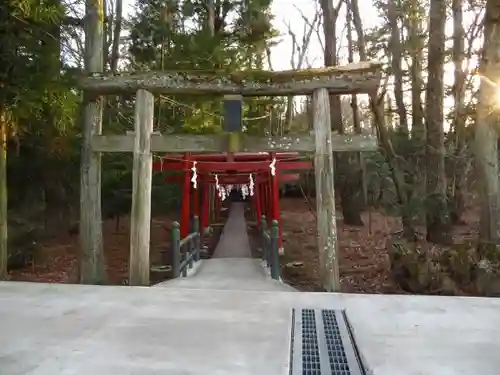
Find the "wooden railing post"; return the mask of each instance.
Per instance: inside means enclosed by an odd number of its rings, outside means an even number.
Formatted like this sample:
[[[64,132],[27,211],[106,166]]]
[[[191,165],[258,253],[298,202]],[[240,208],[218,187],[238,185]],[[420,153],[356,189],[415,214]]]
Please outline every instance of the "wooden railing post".
[[[262,259],[266,261],[267,261],[267,247],[266,232],[267,228],[266,217],[265,215],[262,215],[260,221],[261,242],[262,250]]]
[[[153,131],[154,109],[154,97],[152,93],[144,90],[138,90],[136,95],[135,114],[135,136],[133,152],[133,172],[132,195],[131,223],[130,242],[129,277],[129,285],[133,285],[146,286],[150,284],[150,234],[151,212],[152,168],[151,136]]]
[[[173,224],[171,236],[172,245],[171,250],[171,256],[172,254],[171,262],[172,274],[173,278],[178,278],[180,275],[180,265],[181,261],[180,246],[180,224],[176,221],[174,221]]]
[[[314,162],[315,170],[316,200],[318,242],[319,260],[319,268],[322,285],[327,292],[340,292],[339,263],[337,252],[337,243],[334,188],[334,168],[332,144],[331,139],[329,93],[327,89],[319,89],[314,91],[313,96],[313,117],[316,149]]]
[[[191,238],[186,245],[187,247],[187,249],[185,251],[185,255],[186,259],[190,259],[188,261],[188,265],[189,269],[192,269],[194,264],[194,253],[193,255],[194,250],[195,242],[194,244],[195,239],[193,238]]]
[[[200,223],[199,218],[198,216],[194,216],[193,223],[193,231],[198,234],[197,235],[194,240],[195,247],[195,251],[194,260],[199,262],[200,258],[201,236],[200,229]]]
[[[277,220],[273,220],[271,230],[271,244],[270,249],[271,255],[270,253],[271,267],[271,277],[276,280],[279,280],[280,276],[280,272],[279,249],[279,225]]]

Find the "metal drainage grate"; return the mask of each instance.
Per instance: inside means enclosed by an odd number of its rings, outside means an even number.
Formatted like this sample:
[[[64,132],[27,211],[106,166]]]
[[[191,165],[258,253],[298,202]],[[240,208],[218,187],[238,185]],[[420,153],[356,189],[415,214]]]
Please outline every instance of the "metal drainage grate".
[[[345,312],[339,310],[293,309],[292,314],[291,341],[291,360],[290,375],[360,375],[364,374],[347,322]]]
[[[318,343],[316,322],[314,310],[310,309],[301,310],[302,325],[301,329],[302,337],[301,344],[302,342],[302,363],[303,373],[309,375],[321,375],[319,346]]]

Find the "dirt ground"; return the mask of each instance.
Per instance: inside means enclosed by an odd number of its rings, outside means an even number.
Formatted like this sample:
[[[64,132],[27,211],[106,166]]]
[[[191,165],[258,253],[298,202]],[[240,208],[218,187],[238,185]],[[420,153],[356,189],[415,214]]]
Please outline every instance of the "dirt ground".
[[[366,226],[361,228],[344,226],[341,217],[337,217],[337,227],[340,251],[340,266],[342,290],[346,292],[385,293],[403,293],[391,278],[389,261],[385,247],[385,240],[388,234],[400,229],[400,223],[398,219],[384,216],[378,213],[363,213],[363,220]],[[316,224],[315,217],[308,205],[303,199],[283,199],[281,205],[281,222],[283,226],[283,234],[285,254],[282,260],[283,264],[283,276],[286,281],[301,290],[308,291],[319,291],[318,266],[318,254],[316,244]]]
[[[10,280],[29,281],[63,283],[77,283],[77,264],[78,236],[64,233],[42,244],[40,253],[32,266],[10,272]],[[129,233],[130,222],[128,218],[121,218],[118,228],[115,220],[108,220],[103,223],[103,235],[108,283],[114,285],[126,285],[128,281]],[[152,230],[151,241],[152,245],[151,258],[153,264],[159,264],[164,251],[170,251],[170,235],[172,216],[155,217],[152,221]]]
[[[337,220],[340,252],[340,263],[342,288],[344,292],[385,293],[404,293],[391,278],[389,261],[385,247],[387,236],[401,228],[398,218],[388,217],[376,212],[371,213],[365,212],[363,216],[365,226],[361,228],[344,226],[339,216]],[[281,220],[283,231],[285,254],[282,258],[284,280],[303,291],[320,291],[317,269],[318,260],[316,244],[316,224],[314,215],[305,201],[299,198],[283,198],[281,202]],[[41,251],[33,265],[10,273],[10,280],[64,283],[77,283],[77,260],[78,236],[64,233],[43,243]],[[116,285],[127,285],[129,241],[129,222],[127,218],[122,218],[118,231],[114,220],[109,220],[103,223],[104,243],[108,277],[108,283]],[[160,264],[165,251],[169,254],[171,224],[176,215],[166,215],[152,219],[152,264]],[[456,228],[457,236],[464,238],[475,236],[475,217],[466,226]],[[215,230],[211,240],[207,240],[206,244],[210,249],[215,247],[220,231]]]
[[[398,218],[387,216],[377,212],[364,212],[362,216],[365,227],[350,227],[343,224],[340,211],[337,207],[337,228],[339,243],[341,284],[343,292],[352,293],[381,293],[386,294],[405,293],[395,282],[391,276],[389,259],[386,249],[386,240],[393,233],[401,230],[401,223]],[[303,199],[281,199],[281,222],[283,226],[283,234],[285,254],[282,260],[284,280],[301,290],[308,291],[320,291],[318,275],[318,254],[316,246],[316,224],[315,217],[308,205]],[[464,214],[465,224],[453,229],[454,241],[463,242],[477,237],[477,212],[471,211]]]

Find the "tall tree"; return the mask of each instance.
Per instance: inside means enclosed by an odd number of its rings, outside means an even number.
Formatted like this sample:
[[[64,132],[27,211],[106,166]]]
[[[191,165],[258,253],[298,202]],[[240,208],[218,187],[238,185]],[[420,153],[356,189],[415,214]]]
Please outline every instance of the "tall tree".
[[[120,39],[122,27],[122,22],[123,14],[122,16],[123,8],[123,0],[115,0],[116,2],[115,6],[114,23],[112,42],[111,54],[110,63],[110,70],[115,73],[118,69],[118,63],[120,55],[119,51],[120,43]]]
[[[361,205],[362,203],[360,174],[358,173],[359,167],[357,161],[353,161],[350,154],[345,153],[336,156],[335,160],[337,169],[336,174],[336,184],[340,193],[340,197],[344,223],[348,225],[362,226],[364,224],[361,218]],[[325,45],[324,58],[325,66],[333,66],[337,65],[337,34],[336,29],[339,12],[344,1],[340,0],[335,6],[332,0],[320,0],[323,16],[323,25]],[[344,132],[342,113],[341,98],[337,95],[330,95],[330,106],[332,126],[332,130],[340,133]]]
[[[454,101],[453,124],[453,128],[455,139],[455,145],[456,149],[453,162],[452,188],[450,211],[450,216],[453,223],[459,223],[463,212],[465,208],[465,191],[466,175],[464,167],[466,163],[464,159],[466,144],[466,128],[465,97],[466,75],[463,66],[465,59],[465,32],[463,24],[463,0],[452,0],[453,27],[453,43],[452,54],[454,66],[454,75],[453,96]]]
[[[80,178],[80,217],[80,253],[79,276],[80,282],[86,284],[104,284],[106,280],[106,273],[104,261],[102,229],[101,194],[101,155],[92,151],[90,144],[92,136],[102,132],[102,98],[84,93],[83,112],[83,135]],[[86,0],[85,51],[85,71],[89,74],[103,71],[103,62],[104,7],[103,0]]]
[[[7,150],[8,138],[15,132],[20,133],[27,124],[26,117],[31,115],[31,121],[52,110],[47,104],[50,96],[56,98],[59,88],[58,80],[59,70],[58,42],[57,27],[63,12],[60,1],[48,1],[41,4],[36,1],[27,0],[22,2],[14,1],[3,1],[0,5],[0,157],[0,279],[6,277],[8,260],[7,213]],[[57,108],[57,101],[52,106]]]
[[[407,136],[409,132],[407,117],[407,112],[403,97],[404,93],[403,87],[404,73],[402,66],[403,50],[400,29],[398,19],[398,14],[401,10],[397,8],[394,2],[390,1],[387,6],[387,17],[390,29],[389,49],[391,53],[391,62],[392,72],[394,76],[394,96],[396,103],[399,120],[399,129],[401,133]]]
[[[2,106],[0,109],[0,166],[0,280],[7,278],[8,254],[8,217],[7,213],[8,209],[7,192],[7,133],[9,117],[7,109]]]
[[[424,85],[422,75],[422,66],[424,59],[425,36],[422,26],[422,21],[425,17],[425,10],[420,0],[409,1],[407,17],[404,17],[405,25],[408,31],[408,46],[411,63],[410,67],[411,89],[411,113],[412,123],[411,130],[412,136],[422,147],[425,143],[425,136],[424,113],[421,97]]]
[[[479,177],[481,198],[480,237],[480,243],[500,244],[500,191],[498,161],[498,148],[499,117],[500,113],[498,105],[500,74],[500,0],[488,0],[484,25],[484,42],[480,64],[481,81],[475,129],[475,147],[476,163]]]
[[[413,228],[412,221],[407,209],[408,205],[404,179],[398,164],[398,159],[393,147],[383,107],[386,87],[382,87],[380,96],[376,93],[369,93],[370,108],[373,114],[373,124],[377,128],[381,149],[389,167],[396,190],[397,199],[401,207],[401,214],[405,237],[413,239],[415,235]],[[350,0],[347,3],[352,14],[352,19],[357,36],[357,45],[360,59],[365,62],[368,58],[366,43],[366,37],[363,26],[361,16],[358,0]]]
[[[287,27],[287,31],[290,36],[292,44],[291,48],[290,65],[292,69],[302,69],[304,63],[307,63],[308,52],[309,46],[313,32],[316,32],[321,19],[321,12],[317,9],[313,19],[309,20],[305,15],[301,14],[304,24],[301,41],[299,41],[297,36],[288,22]],[[287,104],[285,118],[285,124],[288,130],[290,129],[292,124],[294,108],[294,96],[291,95],[287,97]]]
[[[441,0],[431,0],[429,14],[428,80],[426,90],[426,138],[427,142],[426,149],[427,192],[426,199],[426,215],[427,239],[432,242],[441,243],[449,241],[450,222],[447,205],[446,192],[447,184],[446,180],[444,152],[444,114],[443,110],[444,96],[444,87],[445,37],[446,9],[446,2]]]

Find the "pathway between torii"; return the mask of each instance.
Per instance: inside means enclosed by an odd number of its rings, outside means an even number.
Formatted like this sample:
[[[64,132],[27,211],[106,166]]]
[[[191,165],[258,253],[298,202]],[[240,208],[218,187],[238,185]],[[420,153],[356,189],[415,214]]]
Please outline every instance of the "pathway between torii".
[[[192,275],[171,280],[155,285],[159,287],[195,289],[231,290],[254,291],[294,291],[295,289],[279,281],[271,279],[266,270],[262,265],[261,260],[252,258],[244,213],[246,204],[238,202],[231,205],[229,215],[218,244],[212,258],[208,260],[203,260]]]

